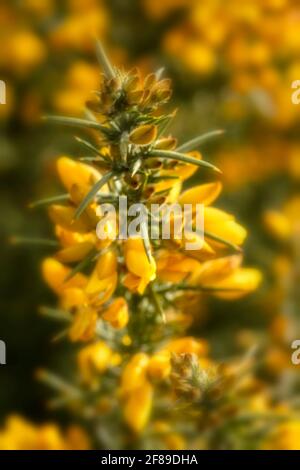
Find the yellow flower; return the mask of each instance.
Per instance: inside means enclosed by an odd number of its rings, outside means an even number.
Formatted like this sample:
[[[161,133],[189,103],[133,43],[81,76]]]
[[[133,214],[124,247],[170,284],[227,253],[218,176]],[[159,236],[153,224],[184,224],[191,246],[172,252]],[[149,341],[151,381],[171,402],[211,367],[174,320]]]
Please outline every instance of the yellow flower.
[[[124,406],[124,416],[125,420],[128,425],[134,432],[138,433],[142,431],[148,422],[150,415],[152,407],[153,393],[153,388],[151,384],[146,382],[139,387],[135,389],[134,393],[131,393]]]
[[[167,180],[167,179],[160,182],[155,185],[155,191],[160,192],[165,190],[170,189],[174,192],[174,187],[176,188],[174,197],[168,197],[168,202],[175,202],[179,196],[182,186],[182,182],[189,178],[197,171],[197,167],[192,164],[186,164],[178,163],[174,168],[170,169],[164,169],[160,171],[160,176],[166,176],[177,177],[178,181],[173,179]],[[196,151],[192,151],[185,154],[197,160],[201,160],[202,156],[200,152]]]
[[[89,281],[82,273],[76,273],[71,279],[65,280],[72,270],[66,267],[56,260],[52,258],[46,258],[42,265],[42,269],[44,278],[48,284],[60,297],[60,304],[62,309],[69,310],[75,309],[75,313],[69,331],[69,336],[72,341],[76,341],[80,340],[85,341],[92,339],[95,333],[96,324],[98,316],[96,311],[92,306],[88,306],[88,299],[85,290]]]
[[[236,245],[241,245],[244,241],[246,237],[247,233],[245,229],[240,225],[236,222],[233,216],[221,210],[211,207],[204,207],[204,225],[205,231],[210,233]],[[220,244],[214,241],[209,240],[209,242],[213,247],[219,248]]]
[[[95,229],[96,225],[96,221],[92,221],[86,213],[81,214],[81,216],[77,219],[75,218],[76,208],[72,206],[65,206],[54,204],[49,207],[48,211],[50,219],[57,225],[59,225],[65,229],[70,231],[73,230],[76,232],[85,234],[91,230]]]
[[[43,17],[48,15],[49,17],[53,10],[53,0],[42,0],[44,1],[36,0],[24,0],[22,6],[31,13],[35,15]]]
[[[46,258],[42,264],[42,269],[43,277],[47,283],[53,291],[60,295],[67,289],[76,287],[81,289],[86,287],[87,282],[87,277],[80,273],[76,273],[71,279],[66,281],[66,278],[71,271],[71,269],[65,266],[61,263],[53,258]]]
[[[296,195],[290,199],[286,204],[284,208],[284,213],[288,219],[291,225],[293,233],[296,237],[299,234],[300,230],[300,195]]]
[[[117,283],[118,276],[117,271],[117,259],[115,251],[109,249],[102,254],[99,258],[95,267],[89,279],[85,289],[86,294],[90,300],[96,305],[101,305],[107,301],[112,295],[116,287]]]
[[[162,437],[166,445],[167,449],[172,450],[185,450],[187,445],[186,441],[183,436],[178,433],[172,432],[171,432]]]
[[[171,369],[170,359],[171,357],[169,351],[163,351],[165,350],[162,351],[155,354],[150,358],[149,363],[147,369],[150,379],[151,378],[159,380],[162,380],[169,376]]]
[[[147,367],[147,373],[150,379],[162,380],[168,377],[171,371],[171,355],[175,353],[179,355],[184,354],[195,354],[199,359],[203,359],[203,365],[206,363],[205,358],[208,352],[208,343],[204,340],[199,340],[192,337],[185,337],[177,339],[171,340],[159,351],[150,358]]]
[[[261,282],[262,276],[258,270],[249,268],[240,268],[242,258],[239,254],[218,259],[207,261],[201,265],[193,272],[189,278],[189,282],[193,285],[199,285],[204,288],[212,290],[212,294],[220,298],[227,299],[236,299],[245,295],[255,290]]]
[[[204,239],[202,234],[195,232],[191,232],[185,229],[183,232],[181,241],[174,239],[173,242],[177,243],[179,247],[183,250],[186,257],[190,256],[197,260],[202,262],[215,257],[216,253],[215,249],[211,245],[213,244],[209,238],[209,243]],[[193,249],[191,251],[188,247],[193,245]],[[218,245],[214,244],[215,248]],[[196,265],[193,266],[196,268]]]
[[[51,29],[50,40],[53,45],[58,48],[74,48],[82,51],[91,49],[92,45],[92,38],[96,36],[99,37],[103,37],[103,35],[106,30],[108,18],[103,6],[98,5],[82,11],[75,12],[65,18],[65,21],[59,23],[56,28]]]
[[[129,237],[124,243],[124,253],[126,266],[129,272],[124,278],[123,283],[129,290],[143,294],[148,284],[156,278],[156,265],[153,257],[151,256],[149,261],[147,256],[142,238],[136,237]]]
[[[85,91],[90,93],[92,89],[93,90],[99,88],[99,84],[100,80],[98,67],[87,62],[81,61],[76,61],[69,69],[67,75],[66,82],[69,88],[75,89],[79,91]]]
[[[264,213],[263,218],[264,224],[268,231],[274,235],[278,238],[284,240],[288,239],[291,235],[291,226],[290,222],[287,217],[283,214],[279,212],[273,210],[269,210]]]
[[[53,97],[54,106],[59,112],[68,115],[76,115],[80,116],[90,95],[91,90],[95,90],[99,88],[100,84],[100,78],[98,68],[83,61],[78,61],[68,70],[64,85],[64,87]]]
[[[77,186],[82,189],[86,192],[101,178],[101,174],[97,170],[92,167],[81,162],[75,161],[65,156],[61,156],[57,161],[57,168],[58,174],[63,184],[69,193],[70,193],[73,186]]]
[[[233,273],[221,280],[210,284],[203,285],[203,287],[211,287],[217,291],[213,294],[219,298],[228,299],[236,299],[241,297],[257,289],[257,288],[261,282],[262,278],[260,271],[250,268],[237,268]]]
[[[83,306],[83,305],[87,304],[87,298],[83,288],[73,287],[69,287],[63,291],[61,299],[61,307],[67,311],[72,310],[77,307]]]
[[[19,74],[22,75],[27,73],[45,59],[46,55],[46,49],[41,39],[30,31],[26,30],[20,30],[10,35],[10,36],[3,51],[4,56],[7,60],[7,66],[15,71]]]
[[[206,285],[213,284],[222,280],[226,277],[233,273],[236,269],[240,267],[242,260],[242,255],[233,255],[222,258],[206,261],[205,263],[199,264],[197,268],[193,270],[193,271],[189,277],[189,283],[194,284],[200,284]]]
[[[208,345],[207,341],[187,336],[169,341],[165,348],[166,350],[172,352],[170,353],[183,354],[188,353],[197,355],[198,357],[205,356],[208,352]]]
[[[127,325],[129,317],[128,312],[128,306],[126,300],[120,297],[115,299],[114,299],[112,303],[104,310],[102,314],[102,318],[110,323],[114,328],[119,329],[123,328]]]
[[[175,251],[168,251],[164,250],[158,255],[157,262],[157,273],[159,278],[164,281],[169,282],[179,282],[183,280],[192,272],[198,268],[199,263],[196,259],[189,258],[183,254],[179,253]]]
[[[131,359],[124,368],[122,375],[121,384],[121,394],[125,395],[132,392],[141,385],[142,385],[147,381],[146,377],[147,367],[149,363],[149,357],[144,353],[136,353]]]
[[[143,4],[146,11],[148,15],[156,19],[161,19],[173,11],[192,4],[196,0],[165,0],[162,2],[159,0],[143,0]]]
[[[193,209],[196,204],[200,204],[209,205],[218,197],[222,189],[222,184],[219,182],[214,182],[193,187],[185,191],[179,196],[178,201],[181,205],[188,204],[193,205]]]
[[[131,142],[136,145],[138,145],[142,146],[151,144],[156,138],[157,134],[157,127],[149,124],[150,125],[143,125],[138,127],[132,131],[129,137]]]
[[[34,425],[18,415],[11,415],[6,421],[4,429],[0,431],[0,450],[80,450],[78,449],[84,450],[89,448],[89,443],[87,438],[83,431],[79,428],[74,426],[69,428],[66,432],[62,433],[56,425],[51,423],[48,423],[40,425]]]
[[[97,320],[98,318],[97,311],[92,308],[83,306],[77,310],[76,314],[75,314],[73,323],[69,331],[69,336],[72,341],[88,341],[94,338]]]
[[[81,261],[83,259],[90,253],[94,246],[95,245],[91,242],[87,241],[82,242],[72,246],[67,247],[57,252],[55,256],[60,261],[64,263],[75,262]]]
[[[119,355],[115,354],[107,344],[103,341],[99,341],[87,346],[80,350],[78,354],[78,364],[79,368],[83,381],[92,385],[95,374],[99,373],[101,374],[108,368],[117,364],[120,360]]]
[[[149,362],[149,357],[143,353],[136,353],[131,359],[125,367],[122,374],[120,391],[121,397],[124,403],[123,408],[124,418],[129,427],[136,432],[141,432],[146,425],[150,416],[152,406],[153,388],[147,377],[147,369]]]
[[[85,242],[95,243],[96,236],[92,233],[88,233],[84,234],[69,230],[67,230],[62,227],[58,225],[55,228],[55,233],[60,242],[62,246],[62,247],[67,248]]]
[[[270,435],[263,444],[262,448],[265,450],[300,450],[300,421],[296,420],[291,420],[278,425],[275,428]]]
[[[199,42],[195,42],[191,41],[186,43],[184,49],[182,59],[185,65],[189,68],[194,72],[198,74],[204,75],[212,73],[214,71],[216,64],[216,57],[212,48],[207,45],[202,44]]]

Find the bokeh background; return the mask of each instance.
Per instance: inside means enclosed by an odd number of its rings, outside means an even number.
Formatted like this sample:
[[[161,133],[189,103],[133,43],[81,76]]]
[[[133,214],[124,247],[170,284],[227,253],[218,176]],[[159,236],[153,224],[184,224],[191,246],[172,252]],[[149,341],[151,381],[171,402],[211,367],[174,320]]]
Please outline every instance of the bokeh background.
[[[246,263],[257,267],[263,272],[264,282],[257,293],[235,302],[209,301],[198,312],[197,333],[209,339],[213,357],[219,360],[241,355],[253,345],[259,345],[260,372],[280,398],[296,400],[299,389],[300,369],[291,364],[291,341],[300,337],[300,142],[299,137],[300,107],[291,103],[292,82],[300,78],[300,8],[297,0],[70,0],[2,0],[0,4],[0,79],[7,83],[7,105],[0,105],[1,249],[1,313],[0,336],[7,344],[7,364],[0,369],[0,421],[13,411],[36,421],[54,419],[44,403],[49,391],[35,381],[35,369],[42,367],[64,371],[71,348],[59,342],[50,341],[57,331],[56,325],[38,314],[39,306],[56,302],[40,277],[40,260],[53,249],[48,246],[8,243],[14,236],[51,238],[51,226],[43,209],[28,209],[31,201],[56,194],[58,187],[55,171],[55,160],[58,155],[82,155],[82,149],[75,143],[71,131],[54,127],[40,120],[47,113],[79,115],[89,92],[99,85],[99,72],[95,57],[94,39],[98,36],[105,45],[114,63],[129,68],[138,65],[145,73],[164,66],[166,75],[172,78],[174,88],[173,103],[180,110],[170,131],[182,141],[216,128],[226,130],[224,136],[203,146],[203,152],[207,160],[214,162],[223,170],[224,191],[218,206],[235,214],[249,232],[245,250]],[[53,417],[63,423],[68,418],[61,412]],[[194,178],[201,182],[201,173]]]

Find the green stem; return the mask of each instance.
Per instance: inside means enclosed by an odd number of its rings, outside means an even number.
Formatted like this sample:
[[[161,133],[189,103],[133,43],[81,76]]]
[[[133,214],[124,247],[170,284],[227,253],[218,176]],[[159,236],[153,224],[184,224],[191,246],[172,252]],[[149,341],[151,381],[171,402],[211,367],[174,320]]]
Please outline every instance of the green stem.
[[[162,306],[158,295],[157,294],[157,290],[155,290],[152,283],[150,283],[149,286],[149,291],[153,300],[156,309],[160,315],[164,324],[166,323],[166,320],[165,313]]]
[[[60,245],[59,244],[56,240],[44,239],[43,238],[25,237],[14,236],[10,238],[10,243],[18,245],[18,244],[35,245],[46,246],[57,247]]]

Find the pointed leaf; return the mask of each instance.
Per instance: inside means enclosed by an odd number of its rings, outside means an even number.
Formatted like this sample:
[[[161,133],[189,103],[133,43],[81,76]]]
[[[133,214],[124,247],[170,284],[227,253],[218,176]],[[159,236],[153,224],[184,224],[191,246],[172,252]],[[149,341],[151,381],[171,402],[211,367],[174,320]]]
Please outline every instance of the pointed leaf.
[[[213,165],[208,162],[202,160],[198,160],[194,158],[184,154],[175,151],[157,150],[153,150],[146,156],[149,158],[154,157],[158,157],[162,158],[175,160],[180,161],[191,164],[201,167],[205,167],[211,169],[216,172],[221,173],[221,172],[217,167]]]
[[[65,282],[69,281],[72,278],[79,272],[80,272],[84,269],[90,265],[96,256],[97,255],[97,251],[96,250],[92,250],[87,256],[74,267],[66,277],[64,281]]]
[[[108,79],[114,79],[116,75],[114,69],[109,60],[100,41],[96,41],[96,50],[97,56],[99,63],[103,69],[103,70],[105,74]]]
[[[88,205],[96,195],[99,190],[114,176],[113,172],[107,172],[92,188],[82,201],[76,211],[75,215],[75,219],[79,218],[82,213],[86,208]]]
[[[76,127],[89,128],[99,130],[105,133],[109,132],[108,128],[100,124],[100,123],[89,120],[77,118],[61,116],[57,116],[53,115],[54,116],[46,116],[45,118],[47,121],[59,124],[71,126]]]
[[[29,204],[29,208],[33,209],[34,208],[45,205],[51,204],[56,202],[65,201],[69,200],[70,198],[69,194],[65,193],[67,194],[64,194],[43,199],[35,201]]]
[[[11,237],[10,242],[13,244],[23,244],[36,245],[47,246],[58,247],[59,243],[55,240],[39,238],[29,237],[22,237],[15,236]]]
[[[75,138],[77,142],[78,142],[83,145],[87,148],[92,151],[98,155],[99,153],[99,151],[94,145],[87,141],[81,138],[76,136]]]
[[[199,146],[203,143],[213,138],[221,135],[224,134],[224,130],[216,130],[201,135],[194,138],[178,147],[176,150],[179,152],[185,152],[196,149]]]
[[[210,239],[225,245],[232,249],[236,252],[241,253],[242,251],[242,249],[238,246],[226,240],[211,233],[206,231],[204,231],[204,236]]]
[[[39,308],[39,312],[41,315],[46,316],[53,319],[65,322],[71,322],[73,317],[70,313],[70,312],[52,308],[43,306]]]

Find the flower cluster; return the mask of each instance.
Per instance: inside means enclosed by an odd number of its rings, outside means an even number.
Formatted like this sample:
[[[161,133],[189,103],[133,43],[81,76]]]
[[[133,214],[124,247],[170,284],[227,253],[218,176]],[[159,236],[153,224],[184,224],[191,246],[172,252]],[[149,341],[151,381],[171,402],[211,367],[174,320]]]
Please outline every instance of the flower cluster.
[[[208,293],[221,298],[238,298],[256,289],[262,277],[257,270],[241,267],[242,255],[241,246],[246,236],[246,230],[237,223],[232,215],[211,206],[221,191],[221,183],[215,179],[218,169],[203,159],[199,151],[195,150],[204,140],[214,135],[201,136],[181,145],[165,130],[175,113],[164,113],[163,108],[171,96],[170,80],[161,77],[159,72],[142,77],[136,68],[128,72],[113,68],[99,44],[98,54],[103,70],[100,88],[87,103],[88,110],[84,119],[55,116],[48,118],[61,124],[85,128],[90,135],[90,140],[78,139],[89,155],[78,161],[65,156],[57,159],[57,168],[65,193],[41,202],[49,205],[49,215],[54,224],[59,247],[53,257],[45,259],[42,266],[44,279],[59,298],[59,309],[43,309],[45,313],[65,323],[68,327],[64,331],[72,342],[88,343],[80,347],[78,354],[79,381],[81,390],[69,397],[70,402],[81,413],[86,414],[88,408],[97,419],[100,409],[105,416],[118,414],[119,405],[123,408],[122,419],[136,438],[148,427],[153,434],[156,422],[149,421],[162,406],[178,394],[197,403],[204,398],[209,383],[222,382],[213,361],[208,357],[208,346],[205,340],[192,337],[186,332],[193,322],[192,301],[196,313],[202,297]],[[106,239],[97,239],[96,226],[105,217],[99,210],[102,202],[111,202],[118,212],[118,198],[125,195],[132,203],[141,202],[148,208],[153,203],[166,203],[191,204],[193,214],[197,204],[204,204],[204,239],[201,249],[189,251],[185,249],[184,240],[176,238],[171,230],[170,239],[153,239],[148,225],[142,219],[139,234],[123,240],[116,237],[121,228],[108,219],[105,223]],[[186,182],[198,170],[212,175],[213,181],[186,189]],[[45,381],[57,385],[51,374],[44,372],[39,376]],[[171,414],[166,404],[165,415]],[[201,237],[196,231],[192,237]],[[192,368],[188,375],[183,371]]]

